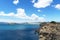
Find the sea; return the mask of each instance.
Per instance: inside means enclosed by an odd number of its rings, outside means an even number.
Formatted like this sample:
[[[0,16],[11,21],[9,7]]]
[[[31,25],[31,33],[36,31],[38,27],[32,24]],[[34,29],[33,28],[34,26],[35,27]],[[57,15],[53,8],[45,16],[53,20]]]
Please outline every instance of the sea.
[[[0,22],[0,40],[38,40],[38,36],[36,32],[35,34],[35,29],[36,31],[39,27],[39,25],[37,24],[11,24],[3,23],[1,24]]]

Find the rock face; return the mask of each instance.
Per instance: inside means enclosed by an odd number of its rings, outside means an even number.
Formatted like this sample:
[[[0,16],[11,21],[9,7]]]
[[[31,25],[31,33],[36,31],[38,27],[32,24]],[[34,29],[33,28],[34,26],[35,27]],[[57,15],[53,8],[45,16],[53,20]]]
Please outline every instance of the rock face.
[[[40,27],[37,31],[39,38],[39,40],[60,40],[60,23],[45,23],[44,25],[44,23],[40,25]]]

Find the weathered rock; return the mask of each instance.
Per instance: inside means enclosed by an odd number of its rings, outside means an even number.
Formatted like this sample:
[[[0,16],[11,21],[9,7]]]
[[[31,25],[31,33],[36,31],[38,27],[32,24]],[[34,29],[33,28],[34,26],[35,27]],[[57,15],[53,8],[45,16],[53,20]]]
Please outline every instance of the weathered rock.
[[[60,40],[60,23],[45,23],[45,24],[42,24],[40,25],[41,27],[37,31],[39,36],[39,40]],[[42,25],[42,26],[41,25]]]

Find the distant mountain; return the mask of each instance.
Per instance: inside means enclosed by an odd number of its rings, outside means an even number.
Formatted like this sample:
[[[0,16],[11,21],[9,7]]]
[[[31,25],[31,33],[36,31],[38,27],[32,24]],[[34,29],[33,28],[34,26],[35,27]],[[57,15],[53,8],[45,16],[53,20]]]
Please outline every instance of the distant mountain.
[[[40,22],[28,22],[20,23],[8,22],[0,22],[0,24],[40,24]]]

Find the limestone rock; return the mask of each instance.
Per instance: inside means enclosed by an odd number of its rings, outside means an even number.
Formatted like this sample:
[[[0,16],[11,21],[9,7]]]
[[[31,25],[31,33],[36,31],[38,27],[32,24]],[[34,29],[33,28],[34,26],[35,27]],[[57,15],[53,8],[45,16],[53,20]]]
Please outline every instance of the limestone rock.
[[[39,40],[60,40],[60,23],[44,23],[46,24],[41,24],[39,29],[37,31],[39,38]]]

